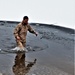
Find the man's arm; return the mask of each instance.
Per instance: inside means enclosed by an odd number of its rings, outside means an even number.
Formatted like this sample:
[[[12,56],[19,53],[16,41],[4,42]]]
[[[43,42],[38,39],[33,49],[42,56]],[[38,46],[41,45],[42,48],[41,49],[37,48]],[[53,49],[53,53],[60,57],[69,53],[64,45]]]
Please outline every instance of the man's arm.
[[[37,36],[38,35],[30,25],[28,25],[28,31],[31,33],[35,34]]]
[[[14,30],[14,34],[15,38],[19,37],[18,34],[20,30],[20,26],[18,24],[17,26]]]

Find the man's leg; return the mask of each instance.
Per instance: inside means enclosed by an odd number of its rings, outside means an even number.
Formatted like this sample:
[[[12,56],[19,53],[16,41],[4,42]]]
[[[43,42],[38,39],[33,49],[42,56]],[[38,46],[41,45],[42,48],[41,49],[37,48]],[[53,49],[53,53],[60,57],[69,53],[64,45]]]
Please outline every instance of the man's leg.
[[[21,41],[17,41],[17,46],[26,51],[28,51],[26,48],[26,42]]]
[[[21,48],[22,50],[24,48],[23,44],[24,43],[19,40],[16,40],[17,46]]]
[[[24,49],[27,53],[28,51],[26,48],[26,42],[22,42],[22,44],[24,48]]]
[[[18,40],[16,40],[16,43],[19,48],[19,44],[20,45]]]
[[[26,47],[26,43],[24,42],[22,42],[23,47]]]

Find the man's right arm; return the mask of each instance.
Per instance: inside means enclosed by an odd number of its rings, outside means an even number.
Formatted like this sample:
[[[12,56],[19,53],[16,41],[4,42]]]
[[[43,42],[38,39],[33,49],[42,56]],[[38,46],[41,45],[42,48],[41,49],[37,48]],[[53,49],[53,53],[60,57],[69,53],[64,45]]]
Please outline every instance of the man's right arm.
[[[19,34],[20,29],[20,25],[16,25],[18,26],[14,29],[14,34],[15,38],[19,37],[18,32]]]

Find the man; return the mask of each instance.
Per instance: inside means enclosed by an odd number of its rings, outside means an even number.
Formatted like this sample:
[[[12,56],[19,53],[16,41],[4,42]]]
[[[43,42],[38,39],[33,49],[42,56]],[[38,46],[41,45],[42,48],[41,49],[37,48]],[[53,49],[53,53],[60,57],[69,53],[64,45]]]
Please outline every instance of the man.
[[[22,48],[26,46],[26,39],[27,31],[29,31],[31,33],[35,34],[37,37],[37,34],[28,23],[29,18],[26,16],[24,16],[22,22],[18,24],[16,28],[14,30],[14,35],[16,39],[17,45],[18,47]]]

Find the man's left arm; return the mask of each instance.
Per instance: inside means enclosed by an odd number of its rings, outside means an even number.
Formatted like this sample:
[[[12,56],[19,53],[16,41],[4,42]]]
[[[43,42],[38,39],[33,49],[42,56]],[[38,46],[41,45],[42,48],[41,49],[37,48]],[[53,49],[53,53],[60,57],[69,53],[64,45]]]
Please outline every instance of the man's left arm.
[[[37,36],[38,35],[36,31],[34,31],[34,30],[29,24],[28,26],[28,31],[31,33],[35,34]]]

